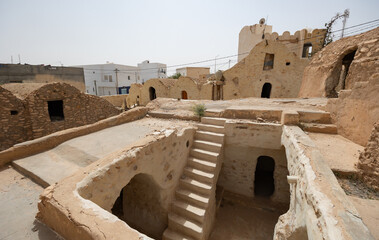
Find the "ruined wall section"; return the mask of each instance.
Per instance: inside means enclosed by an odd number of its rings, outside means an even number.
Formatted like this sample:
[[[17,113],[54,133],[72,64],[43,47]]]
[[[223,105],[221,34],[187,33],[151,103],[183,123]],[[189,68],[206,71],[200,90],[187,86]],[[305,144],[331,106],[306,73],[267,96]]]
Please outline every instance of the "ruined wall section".
[[[379,191],[379,121],[374,126],[371,135],[365,148],[363,153],[362,151],[359,158],[358,167],[361,177],[366,184],[377,191]]]
[[[93,123],[106,118],[117,115],[120,112],[114,106],[105,100],[96,96],[84,94],[74,87],[70,85],[62,83],[54,83],[45,85],[29,94],[27,98],[24,100],[29,110],[33,138],[38,138],[61,130]],[[53,121],[50,119],[48,107],[48,101],[55,101],[58,100],[63,100],[63,109],[64,119],[59,121]]]
[[[344,38],[331,43],[316,54],[310,63],[305,69],[303,75],[301,88],[299,93],[299,97],[338,97],[338,85],[342,68],[342,59],[349,53],[356,51],[355,54],[354,59],[351,64],[345,81],[345,89],[351,89],[357,81],[358,82],[367,81],[371,76],[378,72],[379,66],[378,58],[379,56],[379,28],[354,36]]]
[[[301,85],[301,77],[304,69],[310,60],[306,59],[301,59],[292,52],[284,45],[276,41],[268,40],[258,44],[250,53],[247,57],[237,64],[223,73],[225,84],[223,87],[223,100],[252,97],[261,97],[262,88],[265,83],[269,83],[272,85],[270,98],[292,98],[297,96]],[[274,54],[273,68],[268,70],[264,70],[265,54]]]
[[[9,91],[1,87],[0,88],[0,147],[0,151],[4,150],[18,143],[29,140],[31,139],[32,135],[28,110],[21,99],[19,99],[15,96]]]

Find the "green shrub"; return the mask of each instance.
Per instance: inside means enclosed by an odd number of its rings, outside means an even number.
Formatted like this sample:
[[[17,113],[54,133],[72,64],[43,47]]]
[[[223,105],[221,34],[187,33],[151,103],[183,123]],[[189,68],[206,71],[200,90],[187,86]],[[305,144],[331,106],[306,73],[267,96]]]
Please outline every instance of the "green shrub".
[[[205,113],[206,108],[204,104],[197,104],[193,106],[193,111],[195,115],[199,117],[203,117]]]

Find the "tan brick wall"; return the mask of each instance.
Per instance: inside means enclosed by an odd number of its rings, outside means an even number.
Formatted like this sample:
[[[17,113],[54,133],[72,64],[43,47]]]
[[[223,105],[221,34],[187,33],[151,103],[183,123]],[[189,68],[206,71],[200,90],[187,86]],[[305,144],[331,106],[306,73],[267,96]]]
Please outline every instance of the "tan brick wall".
[[[62,83],[53,83],[44,85],[38,89],[33,91],[23,100],[16,98],[10,91],[0,88],[0,98],[1,102],[0,111],[0,118],[1,122],[0,129],[0,150],[6,149],[17,143],[32,139],[38,138],[58,131],[93,123],[98,121],[118,114],[119,110],[107,101],[96,96],[84,94],[74,87],[68,84]],[[48,101],[53,101],[56,100],[63,100],[63,106],[64,120],[58,121],[51,121],[48,109]],[[9,114],[11,110],[17,110],[19,114],[15,115]]]

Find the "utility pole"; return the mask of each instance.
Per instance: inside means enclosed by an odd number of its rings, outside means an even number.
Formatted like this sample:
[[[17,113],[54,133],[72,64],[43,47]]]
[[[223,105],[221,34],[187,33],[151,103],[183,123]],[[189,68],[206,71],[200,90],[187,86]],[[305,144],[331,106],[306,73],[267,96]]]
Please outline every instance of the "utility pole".
[[[227,68],[231,68],[230,67],[231,60],[229,58],[229,67]]]
[[[118,71],[119,71],[117,68],[114,70],[116,74],[116,95],[118,95]]]
[[[11,62],[13,65],[13,56],[11,56]]]
[[[217,57],[220,55],[216,55],[218,56],[215,56],[215,62],[214,73],[216,73],[216,63]]]
[[[94,80],[95,92],[96,96],[98,96],[97,86],[96,81],[97,80]]]
[[[344,36],[344,32],[347,19],[348,17],[349,19],[349,13],[350,15],[349,9],[346,9],[344,12],[343,16],[342,14],[343,18],[343,25],[341,34],[341,38],[345,37]]]
[[[21,65],[20,54],[18,54],[19,61],[19,65],[20,63]]]

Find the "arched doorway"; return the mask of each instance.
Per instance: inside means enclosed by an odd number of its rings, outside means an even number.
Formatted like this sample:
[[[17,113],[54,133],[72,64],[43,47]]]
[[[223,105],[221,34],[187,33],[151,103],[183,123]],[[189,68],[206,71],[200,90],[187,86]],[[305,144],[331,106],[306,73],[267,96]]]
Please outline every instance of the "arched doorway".
[[[155,239],[161,239],[163,232],[168,226],[167,219],[168,213],[162,206],[160,195],[160,189],[152,177],[149,175],[140,173],[134,176],[126,186],[121,190],[119,198],[116,200],[112,209],[112,213],[124,221],[131,227],[142,233],[143,233]]]
[[[182,99],[188,99],[188,96],[186,91],[182,91],[181,93],[182,97]]]
[[[155,88],[151,87],[150,86],[149,91],[150,100],[152,100],[156,99],[156,92]]]
[[[272,86],[271,83],[265,83],[262,88],[261,97],[262,98],[270,98],[271,90]]]
[[[274,159],[268,156],[260,156],[257,160],[256,170],[255,171],[254,192],[255,196],[260,196],[267,197],[271,196],[274,192],[275,188],[274,181],[274,175],[275,163]]]

